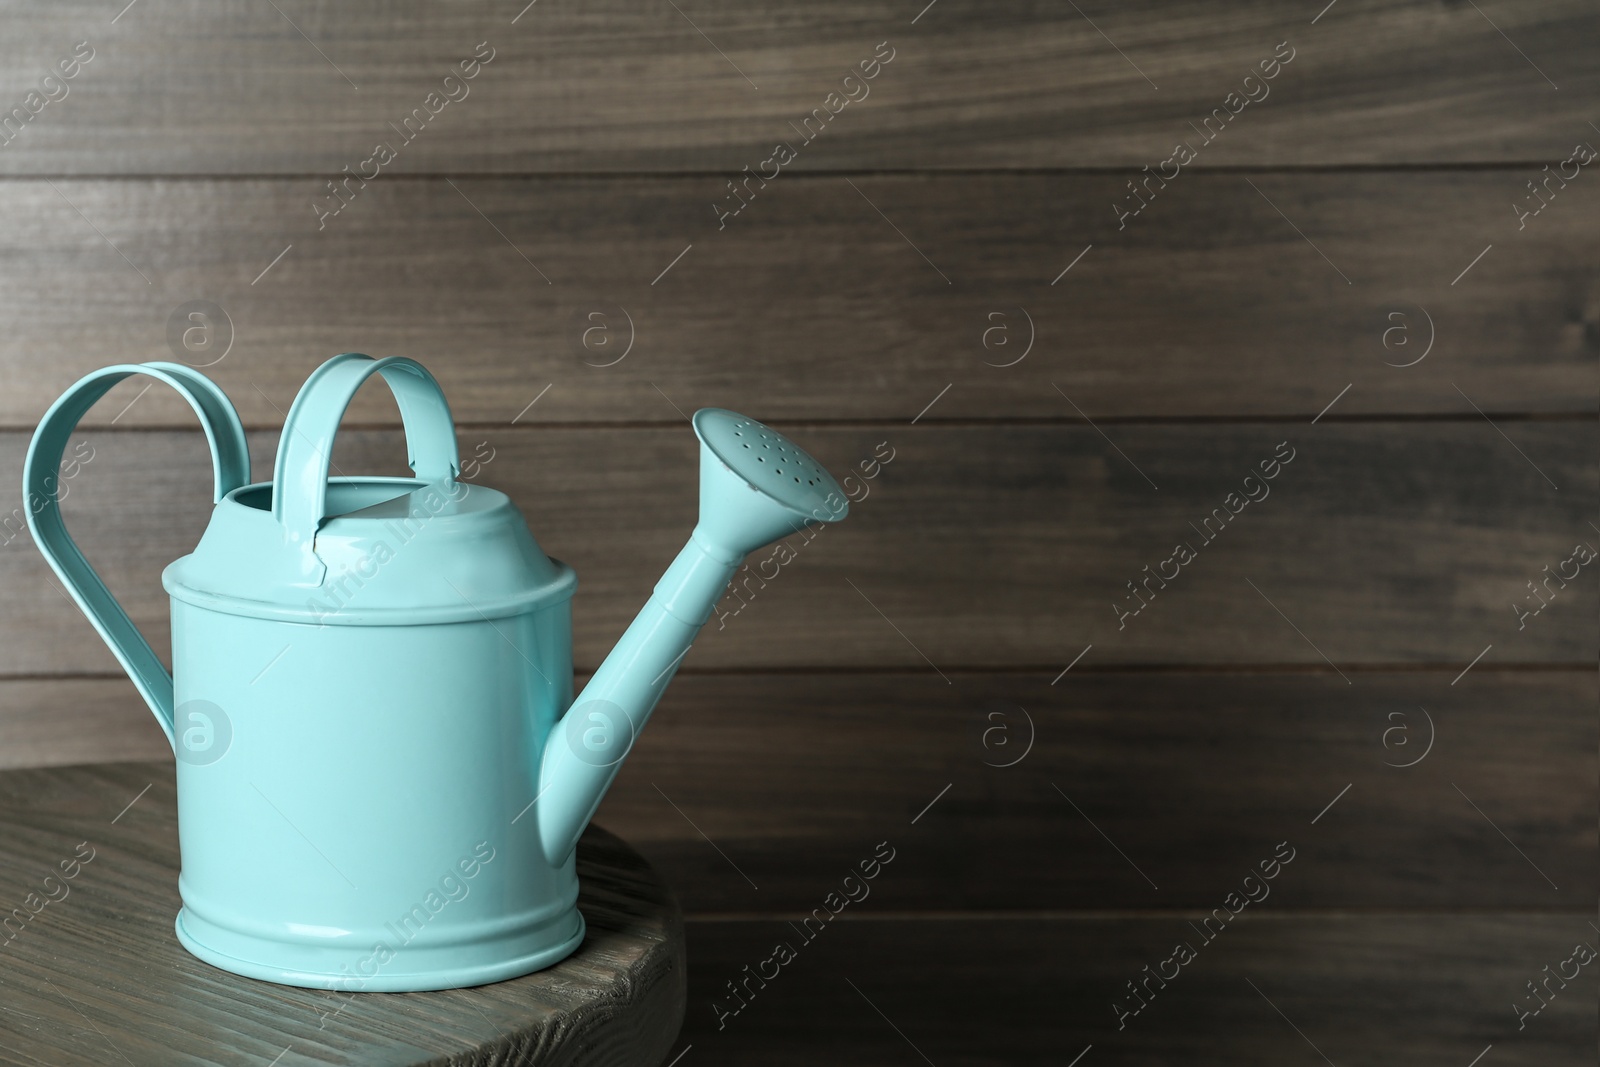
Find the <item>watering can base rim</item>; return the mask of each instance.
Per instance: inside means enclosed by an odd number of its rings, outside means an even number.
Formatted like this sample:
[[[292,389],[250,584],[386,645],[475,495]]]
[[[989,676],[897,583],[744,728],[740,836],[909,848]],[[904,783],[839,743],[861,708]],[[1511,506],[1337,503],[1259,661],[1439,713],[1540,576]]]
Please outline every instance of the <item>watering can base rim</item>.
[[[173,924],[176,935],[184,949],[201,961],[228,972],[263,981],[305,988],[342,990],[352,992],[414,992],[474,987],[507,980],[551,967],[574,953],[586,938],[586,922],[575,905],[545,927],[552,928],[565,923],[569,916],[576,929],[562,940],[512,957],[503,956],[503,942],[490,942],[461,947],[455,951],[462,962],[418,971],[387,973],[383,970],[361,980],[358,988],[350,988],[350,973],[345,970],[319,970],[312,966],[296,966],[286,962],[294,947],[267,941],[256,942],[271,956],[276,950],[280,963],[246,959],[211,947],[195,937],[185,923],[194,921],[187,908],[180,910]],[[404,946],[395,954],[401,956],[408,950]]]

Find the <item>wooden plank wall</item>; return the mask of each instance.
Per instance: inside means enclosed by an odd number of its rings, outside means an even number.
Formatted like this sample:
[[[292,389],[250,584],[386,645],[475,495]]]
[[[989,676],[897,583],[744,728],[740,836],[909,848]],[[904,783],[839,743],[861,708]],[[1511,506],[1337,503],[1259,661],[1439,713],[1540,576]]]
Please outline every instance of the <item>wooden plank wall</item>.
[[[548,551],[578,567],[577,666],[594,668],[694,521],[694,442],[682,414],[721,405],[776,423],[851,481],[858,506],[741,606],[730,599],[691,656],[600,815],[662,868],[690,919],[691,996],[682,1063],[1175,1063],[1379,1063],[1587,1063],[1597,1022],[1592,968],[1533,1017],[1527,985],[1596,937],[1596,570],[1548,581],[1580,543],[1598,547],[1595,362],[1600,343],[1600,191],[1574,146],[1600,146],[1600,14],[1587,2],[1155,2],[586,3],[209,3],[22,0],[2,16],[0,106],[51,96],[0,148],[0,482],[16,486],[31,426],[74,378],[108,362],[185,358],[224,385],[247,421],[257,472],[268,471],[282,414],[311,368],[341,349],[421,358],[446,386],[479,480],[512,493]],[[13,519],[0,539],[0,766],[160,758],[162,736]],[[159,648],[167,641],[159,568],[191,547],[206,521],[209,461],[180,403],[128,384],[92,411],[65,509],[84,549]],[[824,940],[766,984],[729,993],[884,840],[896,856]],[[1239,924],[1165,986],[1130,991],[1285,842],[1295,855]],[[404,458],[392,403],[377,387],[359,396],[336,457],[341,469],[399,473]],[[394,152],[373,179],[330,190],[383,142]],[[1264,461],[1279,464],[1264,498],[1229,508]],[[729,187],[764,166],[781,140],[795,149],[777,177]],[[1145,582],[1182,541],[1195,555],[1170,582]],[[210,331],[175,343],[198,300]]]

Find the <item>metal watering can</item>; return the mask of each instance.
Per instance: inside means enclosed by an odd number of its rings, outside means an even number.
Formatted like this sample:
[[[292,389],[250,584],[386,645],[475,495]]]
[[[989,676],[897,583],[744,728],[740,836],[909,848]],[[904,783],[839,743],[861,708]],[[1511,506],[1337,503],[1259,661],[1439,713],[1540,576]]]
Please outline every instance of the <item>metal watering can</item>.
[[[586,927],[576,905],[575,845],[637,735],[744,556],[808,522],[841,520],[849,507],[838,484],[814,459],[773,429],[724,409],[700,409],[692,421],[701,445],[699,522],[646,604],[574,702],[570,608],[575,572],[543,554],[511,499],[496,490],[459,481],[457,442],[449,407],[435,379],[415,360],[346,354],[332,358],[309,378],[284,421],[272,482],[250,484],[245,432],[226,394],[193,368],[164,362],[110,366],[80,380],[48,410],[28,450],[24,475],[28,522],[40,549],[143,695],[175,750],[182,868],[176,935],[190,953],[226,971],[293,986],[405,992],[487,984],[551,966],[579,947]],[[198,415],[213,452],[216,506],[198,547],[162,573],[172,603],[171,675],[66,533],[57,499],[58,466],[80,417],[115,384],[139,373],[176,388]],[[377,373],[399,401],[413,477],[329,477],[330,453],[340,421],[357,388]]]

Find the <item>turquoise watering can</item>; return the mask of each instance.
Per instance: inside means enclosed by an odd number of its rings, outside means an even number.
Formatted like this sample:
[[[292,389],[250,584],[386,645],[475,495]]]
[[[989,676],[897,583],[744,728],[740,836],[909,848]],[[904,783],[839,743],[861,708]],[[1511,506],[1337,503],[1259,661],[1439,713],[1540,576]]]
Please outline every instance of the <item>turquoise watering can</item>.
[[[281,984],[363,991],[409,991],[483,985],[548,967],[583,941],[574,846],[663,691],[746,554],[809,522],[842,520],[848,503],[832,476],[775,430],[726,410],[701,409],[692,420],[701,445],[699,522],[647,602],[575,702],[572,698],[571,568],[544,555],[507,495],[460,481],[455,427],[437,381],[414,360],[343,354],[327,362],[308,379],[285,420],[272,482],[251,484],[243,427],[225,394],[195,369],[167,362],[111,366],[82,378],[48,410],[31,444],[24,469],[28,521],[38,545],[152,709],[176,754],[181,862],[176,936],[193,955],[224,970]],[[69,438],[84,413],[115,384],[138,373],[174,387],[199,416],[213,453],[216,506],[198,547],[162,573],[173,611],[171,675],[70,539],[57,504],[58,470]],[[353,394],[377,373],[398,399],[413,477],[328,477],[333,438]]]

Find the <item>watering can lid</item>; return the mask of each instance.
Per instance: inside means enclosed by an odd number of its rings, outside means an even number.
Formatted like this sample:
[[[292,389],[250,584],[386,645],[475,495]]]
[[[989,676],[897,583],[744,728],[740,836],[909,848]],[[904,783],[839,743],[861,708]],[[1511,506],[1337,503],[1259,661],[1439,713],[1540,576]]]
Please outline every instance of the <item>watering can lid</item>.
[[[235,489],[216,505],[210,524],[194,552],[166,567],[162,584],[175,599],[228,613],[320,625],[408,625],[482,620],[516,614],[571,597],[576,582],[572,569],[542,553],[520,512],[505,494],[484,486],[458,481],[428,483],[416,478],[356,477],[328,481],[328,516],[317,529],[310,553],[288,542],[272,511],[272,483],[259,483]]]

